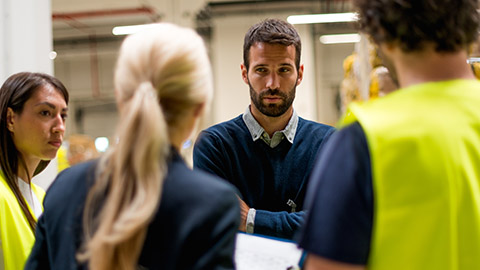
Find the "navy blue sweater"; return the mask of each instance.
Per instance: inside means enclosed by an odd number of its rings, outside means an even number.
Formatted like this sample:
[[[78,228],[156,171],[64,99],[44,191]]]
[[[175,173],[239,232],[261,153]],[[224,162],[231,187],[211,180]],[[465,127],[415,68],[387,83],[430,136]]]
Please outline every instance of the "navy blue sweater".
[[[318,151],[325,143],[334,130],[333,127],[299,118],[297,129],[293,144],[285,139],[273,149],[261,140],[254,141],[241,115],[231,120],[218,124],[207,129],[202,132],[196,142],[193,155],[194,167],[217,175],[235,185],[241,194],[240,195],[249,207],[256,209],[254,232],[267,235],[291,239],[303,220],[304,212],[302,212],[307,182]],[[300,212],[290,213],[291,207],[286,203],[289,199],[294,201],[297,206],[295,210]]]

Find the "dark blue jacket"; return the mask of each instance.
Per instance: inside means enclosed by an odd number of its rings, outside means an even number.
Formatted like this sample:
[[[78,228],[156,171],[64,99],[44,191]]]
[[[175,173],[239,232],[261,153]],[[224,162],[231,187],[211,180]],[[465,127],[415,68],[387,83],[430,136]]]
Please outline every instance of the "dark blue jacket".
[[[175,153],[168,167],[168,173],[164,183],[160,208],[149,226],[144,245],[139,260],[140,269],[234,269],[233,256],[236,232],[239,225],[239,206],[233,187],[209,175],[189,170],[179,155]],[[38,222],[35,235],[36,241],[25,269],[87,269],[78,264],[75,257],[82,240],[82,217],[86,194],[91,184],[96,162],[89,162],[67,169],[60,174],[47,192],[44,202],[44,212]]]
[[[327,139],[334,131],[333,127],[299,118],[297,129],[293,144],[285,139],[273,149],[260,139],[254,141],[241,115],[231,120],[218,124],[207,129],[202,132],[196,142],[193,155],[194,167],[215,174],[236,186],[242,198],[249,207],[256,209],[254,232],[277,237],[292,239],[295,231],[300,225],[303,220],[304,212],[302,211],[307,183],[318,152]],[[290,199],[297,205],[296,210],[301,212],[290,213],[291,207],[286,203]]]

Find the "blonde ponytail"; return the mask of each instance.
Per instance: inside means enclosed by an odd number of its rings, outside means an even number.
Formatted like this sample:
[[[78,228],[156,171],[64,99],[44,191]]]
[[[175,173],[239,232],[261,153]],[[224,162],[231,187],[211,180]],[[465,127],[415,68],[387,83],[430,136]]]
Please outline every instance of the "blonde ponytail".
[[[122,45],[115,73],[115,85],[117,101],[120,111],[120,118],[116,133],[118,141],[101,159],[97,168],[96,181],[88,193],[83,218],[85,237],[82,248],[77,256],[80,261],[88,261],[89,269],[134,269],[141,252],[148,225],[160,204],[164,178],[167,172],[167,162],[170,146],[169,136],[181,123],[187,112],[200,104],[204,104],[210,99],[212,90],[210,65],[203,41],[193,30],[176,26],[171,24],[161,23],[144,32],[127,37]]]
[[[122,118],[117,133],[119,142],[100,164],[99,171],[104,172],[100,175],[87,200],[85,213],[86,217],[84,226],[87,230],[88,253],[79,257],[84,259],[88,258],[90,269],[134,269],[134,264],[137,260],[143,243],[147,225],[155,212],[160,201],[163,181],[166,170],[166,158],[169,147],[166,124],[165,120],[158,104],[155,91],[151,83],[145,82],[139,86],[130,102],[124,104],[126,113]],[[99,214],[98,228],[91,227],[94,212],[104,194],[107,194],[103,207]],[[90,207],[94,203],[96,207]]]

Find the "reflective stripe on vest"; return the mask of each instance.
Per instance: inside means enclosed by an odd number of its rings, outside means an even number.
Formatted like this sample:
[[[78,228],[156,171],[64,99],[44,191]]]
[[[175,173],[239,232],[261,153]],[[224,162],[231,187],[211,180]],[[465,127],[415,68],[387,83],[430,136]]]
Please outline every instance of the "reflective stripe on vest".
[[[374,194],[374,219],[372,239],[368,269],[400,269],[418,270],[433,269],[480,269],[480,82],[472,80],[455,80],[417,85],[397,91],[373,102],[362,104],[352,104],[341,124],[345,125],[357,120],[361,125],[367,138],[372,166],[372,174]]]
[[[5,270],[14,270],[23,269],[34,242],[34,235],[22,210],[9,186],[0,174],[0,234]],[[31,187],[34,193],[41,203],[42,202],[45,194],[43,190],[32,183]],[[29,210],[35,218],[35,216],[29,206]]]

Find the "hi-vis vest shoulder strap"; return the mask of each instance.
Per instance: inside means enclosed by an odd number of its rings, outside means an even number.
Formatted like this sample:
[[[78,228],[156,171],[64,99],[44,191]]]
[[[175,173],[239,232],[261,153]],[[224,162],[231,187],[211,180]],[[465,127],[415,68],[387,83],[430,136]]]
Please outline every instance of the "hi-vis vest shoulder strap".
[[[22,210],[10,188],[1,174],[0,175],[0,236],[2,248],[4,264],[3,266],[5,270],[14,270],[23,269],[34,242],[34,235]],[[43,190],[32,183],[32,189],[39,201],[42,202],[45,195]],[[32,210],[28,207],[34,217]]]
[[[421,84],[397,91],[373,102],[362,104],[352,104],[343,121],[343,126],[356,120],[360,123],[366,135],[371,159],[374,196],[374,219],[372,240],[368,269],[450,270],[461,269],[480,269],[480,82],[472,80],[456,80]]]

